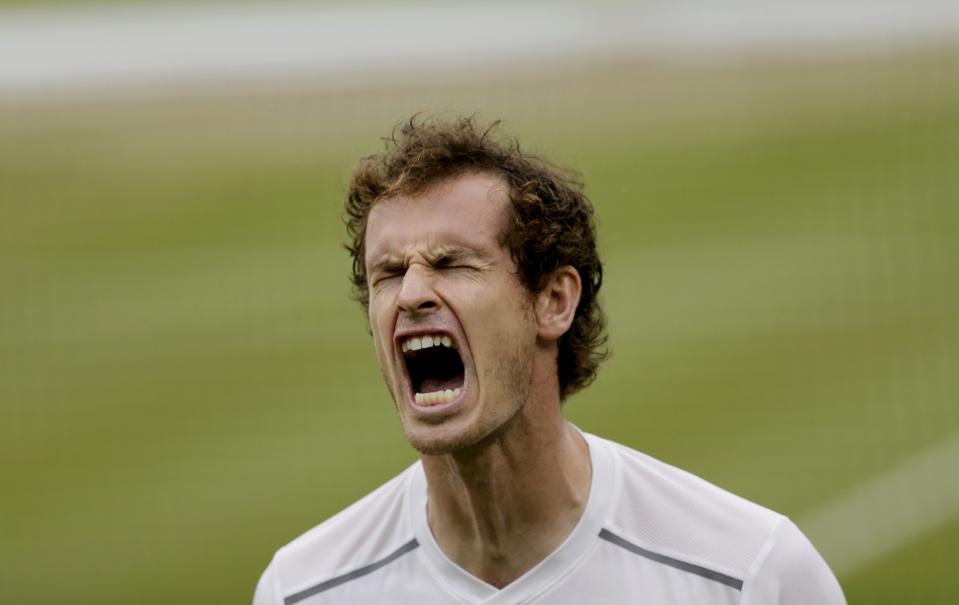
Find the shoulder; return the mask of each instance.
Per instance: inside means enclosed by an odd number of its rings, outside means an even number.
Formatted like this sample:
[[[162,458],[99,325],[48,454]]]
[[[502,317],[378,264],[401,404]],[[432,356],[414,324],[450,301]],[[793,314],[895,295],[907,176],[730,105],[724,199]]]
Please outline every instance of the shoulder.
[[[407,512],[407,499],[408,483],[419,462],[344,510],[298,537],[278,550],[260,580],[254,600],[255,605],[282,603],[284,598],[378,562],[401,549],[413,540],[413,532]]]
[[[709,567],[742,579],[784,516],[720,488],[692,474],[622,445],[613,443],[621,466],[621,483],[612,522],[625,538],[637,540],[647,549]]]
[[[610,531],[648,551],[723,575],[742,587],[744,604],[754,585],[773,577],[783,578],[815,568],[819,576],[826,575],[835,584],[835,579],[813,547],[789,519],[778,513],[727,491],[699,477],[620,444],[608,442],[617,454],[621,483],[610,520]],[[786,603],[791,601],[761,598],[757,603]],[[841,600],[809,600],[808,603],[841,603]]]
[[[757,605],[769,603],[784,605],[803,605],[809,603],[825,605],[845,605],[846,601],[838,582],[826,563],[806,537],[791,520],[785,519],[777,527],[760,557],[754,562],[743,591],[742,605]]]

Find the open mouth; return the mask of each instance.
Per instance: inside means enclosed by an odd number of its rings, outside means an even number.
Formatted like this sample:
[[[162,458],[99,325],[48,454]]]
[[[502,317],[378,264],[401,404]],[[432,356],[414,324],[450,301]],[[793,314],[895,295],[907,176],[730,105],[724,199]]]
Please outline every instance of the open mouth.
[[[461,395],[465,379],[465,371],[463,361],[450,336],[440,334],[405,337],[400,344],[413,392],[415,403],[421,406],[432,406],[452,402]]]

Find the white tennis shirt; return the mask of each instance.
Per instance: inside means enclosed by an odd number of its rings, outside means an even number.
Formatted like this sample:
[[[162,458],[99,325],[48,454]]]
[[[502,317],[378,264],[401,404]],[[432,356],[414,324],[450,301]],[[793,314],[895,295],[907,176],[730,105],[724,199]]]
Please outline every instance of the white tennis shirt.
[[[528,604],[547,605],[640,604],[839,605],[846,603],[838,582],[810,542],[788,518],[736,496],[693,475],[611,441],[585,434],[591,456],[592,476],[589,496],[582,518],[564,542],[534,568],[501,590],[462,570],[441,552],[426,522],[427,485],[420,462],[354,504],[280,549],[263,574],[256,589],[253,605],[329,605],[338,604],[485,605]]]

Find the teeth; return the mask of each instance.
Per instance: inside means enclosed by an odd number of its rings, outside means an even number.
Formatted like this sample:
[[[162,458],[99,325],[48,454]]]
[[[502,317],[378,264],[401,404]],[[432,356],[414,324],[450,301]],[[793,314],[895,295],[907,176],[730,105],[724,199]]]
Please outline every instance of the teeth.
[[[417,405],[428,407],[448,403],[459,397],[462,392],[462,386],[455,389],[425,393],[415,393],[415,401]]]
[[[401,344],[401,348],[403,353],[410,351],[415,351],[432,347],[443,346],[449,348],[454,348],[452,338],[446,335],[435,334],[433,335],[427,335],[419,337],[410,337],[403,340]]]

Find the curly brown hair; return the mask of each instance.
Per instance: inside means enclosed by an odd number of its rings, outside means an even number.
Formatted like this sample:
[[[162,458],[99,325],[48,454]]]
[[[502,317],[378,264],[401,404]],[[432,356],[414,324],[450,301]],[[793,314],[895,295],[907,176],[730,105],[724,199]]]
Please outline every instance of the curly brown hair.
[[[595,377],[599,364],[609,355],[606,347],[605,316],[597,298],[602,282],[603,269],[598,255],[592,205],[575,174],[558,168],[540,157],[521,151],[517,139],[498,135],[499,120],[481,128],[473,117],[447,119],[440,116],[422,117],[416,115],[394,129],[383,153],[363,158],[353,171],[345,206],[347,232],[350,240],[345,246],[352,256],[352,281],[355,297],[368,312],[369,292],[365,262],[365,240],[367,220],[372,207],[379,200],[400,195],[417,195],[438,182],[466,172],[481,172],[501,177],[509,186],[510,212],[500,241],[510,252],[524,286],[531,293],[540,292],[556,269],[568,265],[578,270],[582,284],[582,292],[571,327],[560,340],[557,362],[561,399],[589,385]]]

